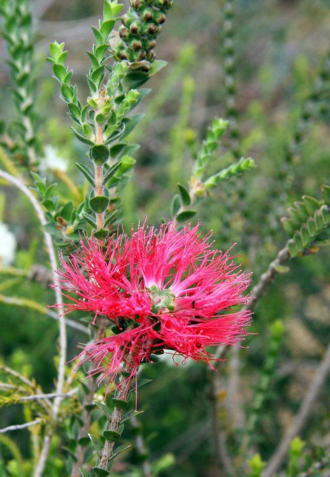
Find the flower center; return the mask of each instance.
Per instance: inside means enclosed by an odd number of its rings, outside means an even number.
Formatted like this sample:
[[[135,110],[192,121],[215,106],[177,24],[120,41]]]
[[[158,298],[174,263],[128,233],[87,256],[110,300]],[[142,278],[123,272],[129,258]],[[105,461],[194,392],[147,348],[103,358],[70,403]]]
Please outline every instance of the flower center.
[[[147,288],[152,304],[152,312],[157,315],[163,308],[170,312],[173,312],[175,308],[174,303],[175,296],[170,289],[160,289],[155,285],[150,286],[152,287]]]

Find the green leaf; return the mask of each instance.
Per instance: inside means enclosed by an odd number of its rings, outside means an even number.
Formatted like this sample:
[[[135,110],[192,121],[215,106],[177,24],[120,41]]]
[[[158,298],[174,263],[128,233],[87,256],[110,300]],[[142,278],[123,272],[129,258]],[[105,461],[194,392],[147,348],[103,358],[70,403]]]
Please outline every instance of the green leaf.
[[[104,176],[103,183],[103,185],[106,185],[108,182],[115,174],[121,166],[121,162],[120,161],[115,164],[108,170]]]
[[[112,224],[115,221],[117,213],[117,210],[115,210],[105,218],[104,226],[105,228]]]
[[[72,221],[71,220],[72,213],[74,208],[72,202],[69,202],[61,209],[60,214],[61,217],[68,222]]]
[[[110,461],[114,460],[118,455],[122,453],[133,446],[130,445],[126,446],[124,445],[119,447],[118,447],[113,454],[110,459]]]
[[[143,411],[131,411],[127,413],[126,413],[123,418],[122,421],[123,424],[124,422],[129,420],[134,417],[136,417],[136,416],[141,414],[145,412]]]
[[[101,165],[105,164],[108,160],[110,156],[109,148],[104,145],[96,145],[91,148],[90,153],[91,158],[97,165]]]
[[[76,165],[80,171],[81,171],[92,186],[95,187],[95,178],[93,173],[88,167],[83,164],[79,163],[76,163]]]
[[[94,146],[94,142],[89,139],[78,132],[75,128],[71,127],[71,129],[76,137],[82,142],[90,146]]]
[[[122,140],[123,139],[128,136],[139,123],[145,116],[145,114],[137,114],[125,120],[125,130],[122,136]]]
[[[109,471],[103,469],[96,466],[94,468],[93,466],[94,475],[97,477],[107,477],[109,475]]]
[[[95,401],[94,404],[100,409],[107,419],[109,422],[112,416],[110,409],[107,406],[107,405],[101,402],[97,401]]]
[[[105,196],[96,196],[92,198],[91,198],[89,202],[91,209],[96,213],[102,213],[106,211],[109,205],[109,198]]]
[[[77,442],[78,442],[79,445],[86,446],[89,444],[90,440],[88,436],[83,437],[79,438]]]
[[[120,399],[113,398],[112,401],[115,407],[119,409],[125,410],[127,408],[128,404],[128,402],[124,400]]]
[[[149,76],[152,76],[159,72],[162,69],[167,65],[167,62],[162,60],[156,60],[151,66],[149,72]]]
[[[104,4],[103,13],[103,17],[105,21],[110,20],[113,18],[113,13],[111,3],[108,1],[107,0]]]
[[[330,206],[330,187],[325,185],[323,185],[322,188],[322,194],[324,201],[326,205]]]
[[[115,431],[107,430],[108,431],[104,431],[103,434],[104,438],[109,441],[114,442],[118,441],[120,439],[121,435],[120,433]]]
[[[190,211],[184,211],[179,214],[176,219],[177,219],[178,222],[184,222],[191,219],[192,218],[197,214],[197,211],[193,210],[188,210]]]
[[[171,205],[171,214],[173,218],[179,211],[181,206],[181,202],[180,197],[178,194],[173,197]]]
[[[79,469],[82,477],[94,477],[92,476],[94,475],[89,472],[83,469]]]
[[[103,447],[103,446],[100,440],[90,434],[88,434],[88,436],[95,450],[100,457]]]
[[[123,174],[129,171],[133,167],[136,162],[137,161],[133,158],[129,156],[125,155],[121,160],[121,165],[120,170],[122,174]]]
[[[221,182],[229,179],[235,176],[255,167],[255,163],[253,159],[249,158],[242,158],[241,160],[216,174],[211,177],[205,181],[205,186],[207,189],[211,189],[217,186]]]
[[[87,222],[93,227],[96,228],[97,226],[95,219],[90,215],[84,212],[83,211],[82,215]]]
[[[99,240],[104,240],[108,237],[109,233],[109,231],[105,229],[101,228],[103,229],[98,229],[98,230],[93,232],[94,237],[98,239]]]
[[[179,184],[178,185],[178,186],[181,198],[181,201],[184,206],[189,206],[191,203],[191,198],[189,192],[183,185]]]
[[[111,32],[113,29],[115,25],[115,21],[113,20],[104,21],[100,29],[100,32],[103,37],[104,40],[106,40],[108,36]]]
[[[103,42],[103,38],[99,31],[96,29],[98,28],[96,28],[92,26],[93,27],[91,27],[94,34],[95,38],[97,42],[97,45],[101,45]]]
[[[73,100],[74,96],[73,92],[70,86],[67,85],[63,83],[61,87],[61,93],[63,97],[67,102],[71,102]]]
[[[64,65],[54,64],[53,69],[53,71],[55,75],[60,81],[60,82],[64,82],[67,73],[67,69],[63,66]]]

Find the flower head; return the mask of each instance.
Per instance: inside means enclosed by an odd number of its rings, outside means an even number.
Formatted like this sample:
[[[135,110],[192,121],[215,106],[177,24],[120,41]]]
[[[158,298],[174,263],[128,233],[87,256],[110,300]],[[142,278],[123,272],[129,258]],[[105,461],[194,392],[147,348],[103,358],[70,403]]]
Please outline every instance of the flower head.
[[[123,233],[116,238],[110,238],[105,250],[94,239],[81,241],[81,249],[66,262],[62,257],[63,270],[59,271],[63,293],[71,300],[66,306],[67,311],[80,310],[94,313],[96,318],[104,315],[116,326],[116,334],[86,347],[83,353],[83,361],[92,360],[96,363],[95,373],[101,372],[103,377],[108,375],[112,382],[129,355],[131,374],[135,374],[142,361],[150,360],[150,354],[169,350],[175,355],[210,363],[212,356],[206,348],[210,346],[232,345],[244,339],[251,316],[249,311],[241,311],[232,308],[246,304],[249,298],[243,294],[250,282],[250,276],[240,271],[229,254],[212,249],[210,234],[203,238],[198,226],[177,231],[172,222],[161,226],[159,231],[142,225],[128,237]]]

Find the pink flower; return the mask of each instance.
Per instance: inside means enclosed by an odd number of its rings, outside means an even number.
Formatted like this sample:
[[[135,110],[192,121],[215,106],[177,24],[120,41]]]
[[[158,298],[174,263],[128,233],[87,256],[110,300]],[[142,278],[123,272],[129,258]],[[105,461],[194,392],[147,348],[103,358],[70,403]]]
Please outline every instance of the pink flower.
[[[206,348],[210,346],[233,345],[246,337],[245,327],[250,324],[251,312],[234,309],[248,303],[249,297],[243,295],[250,282],[250,276],[240,271],[228,253],[213,250],[209,235],[202,237],[198,226],[177,231],[173,222],[161,226],[159,231],[142,225],[128,237],[123,233],[116,238],[110,238],[105,251],[96,240],[81,240],[81,249],[67,261],[61,259],[63,269],[59,271],[63,293],[71,302],[65,305],[67,311],[78,310],[95,313],[95,319],[100,315],[107,317],[117,328],[118,333],[86,347],[81,356],[83,361],[89,360],[96,363],[93,373],[102,373],[102,379],[107,375],[112,383],[124,362],[129,363],[131,376],[135,375],[142,361],[150,360],[150,354],[169,350],[174,354],[210,363],[213,356]]]

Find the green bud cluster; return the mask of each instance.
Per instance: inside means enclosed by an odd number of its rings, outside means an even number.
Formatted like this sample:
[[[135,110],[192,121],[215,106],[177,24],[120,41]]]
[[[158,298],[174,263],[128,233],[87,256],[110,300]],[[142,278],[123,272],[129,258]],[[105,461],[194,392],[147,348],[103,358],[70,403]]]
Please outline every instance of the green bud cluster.
[[[156,40],[162,29],[162,25],[166,20],[167,11],[173,6],[173,0],[131,0],[131,6],[128,11],[122,18],[122,25],[119,30],[119,34],[121,39],[114,51],[115,57],[119,60],[126,60],[132,63],[136,63],[146,71],[150,70],[150,63],[153,63],[156,57],[154,50],[156,44]]]

